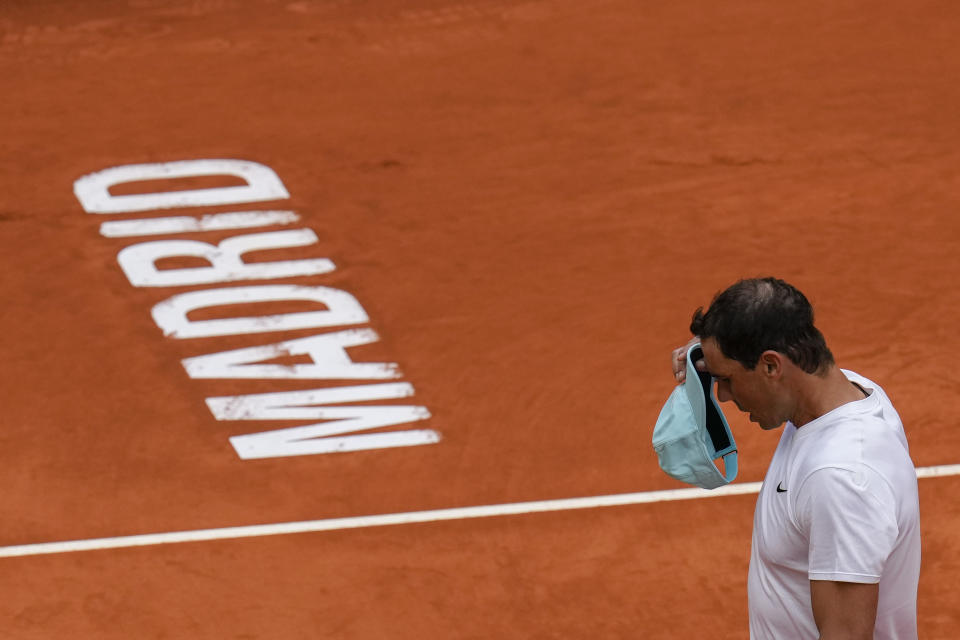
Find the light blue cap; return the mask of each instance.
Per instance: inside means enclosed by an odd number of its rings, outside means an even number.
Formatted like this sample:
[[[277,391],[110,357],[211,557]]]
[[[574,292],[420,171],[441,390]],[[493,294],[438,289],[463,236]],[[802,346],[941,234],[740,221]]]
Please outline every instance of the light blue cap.
[[[686,483],[708,489],[712,489],[731,483],[736,477],[738,469],[736,444],[726,419],[713,392],[713,378],[708,374],[697,370],[694,363],[703,357],[700,343],[696,343],[687,350],[687,372],[685,381],[674,389],[660,413],[653,432],[652,442],[662,469],[670,476]],[[714,461],[723,457],[725,473],[721,473]]]

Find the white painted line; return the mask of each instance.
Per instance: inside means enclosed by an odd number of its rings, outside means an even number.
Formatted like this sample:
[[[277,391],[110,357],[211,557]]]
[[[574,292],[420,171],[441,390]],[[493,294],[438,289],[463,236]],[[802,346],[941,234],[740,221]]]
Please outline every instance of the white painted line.
[[[419,523],[572,510],[752,494],[759,493],[761,482],[731,484],[714,490],[694,488],[503,504],[377,515],[210,529],[19,545],[0,547],[0,557],[17,557],[191,542],[222,540]],[[917,476],[922,478],[960,475],[960,464],[944,466],[917,468]]]
[[[916,468],[918,478],[927,478],[960,475],[960,464],[956,464],[954,465],[946,465],[926,467]]]
[[[740,483],[710,491],[702,489],[682,489],[602,496],[456,508],[425,511],[234,527],[141,535],[0,547],[0,557],[9,557],[187,542],[229,539],[418,523],[592,508],[754,493],[758,492],[760,483]]]

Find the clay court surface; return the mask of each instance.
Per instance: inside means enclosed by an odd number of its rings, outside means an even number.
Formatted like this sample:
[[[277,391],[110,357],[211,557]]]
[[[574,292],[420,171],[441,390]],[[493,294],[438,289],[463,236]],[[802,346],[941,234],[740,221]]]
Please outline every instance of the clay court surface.
[[[737,277],[777,274],[808,292],[838,363],[882,383],[902,414],[916,467],[942,469],[960,463],[957,333],[960,236],[960,5],[941,1],[816,0],[805,3],[601,0],[392,1],[178,0],[4,1],[0,7],[0,324],[3,408],[0,451],[0,634],[5,638],[468,639],[747,638],[746,583],[754,493],[418,523],[47,553],[51,543],[626,494],[683,489],[659,470],[649,439],[658,410],[672,388],[668,352],[686,340],[690,313]],[[216,419],[205,399],[387,382],[412,384],[414,395],[371,404],[424,407],[431,417],[370,431],[431,430],[436,444],[241,460],[229,438],[308,424],[312,421]],[[87,213],[74,193],[75,180],[115,167],[205,159],[241,159],[272,168],[290,195],[277,201],[117,213]],[[156,304],[193,290],[278,284],[339,289],[356,299],[369,318],[355,326],[181,338],[164,335],[150,314]],[[118,264],[120,250],[144,241],[189,240],[215,244],[242,234],[296,229],[317,234],[311,245],[249,253],[247,263],[328,258],[337,268],[321,274],[187,286],[134,286]],[[395,379],[194,378],[182,360],[352,328],[374,331],[379,339],[348,349],[353,363],[396,363]],[[919,600],[921,638],[960,637],[960,477],[945,475],[920,479],[924,553]],[[293,211],[298,221],[257,228],[107,238],[103,222],[253,211]],[[738,484],[759,482],[780,433],[764,433],[730,410],[741,458]],[[115,185],[110,197],[243,185],[241,180],[216,176]],[[250,304],[240,315],[272,315],[322,309],[288,302]],[[157,269],[203,268],[204,260],[167,257]],[[227,308],[196,310],[191,322],[237,316]],[[291,370],[310,361],[294,355],[275,361]]]

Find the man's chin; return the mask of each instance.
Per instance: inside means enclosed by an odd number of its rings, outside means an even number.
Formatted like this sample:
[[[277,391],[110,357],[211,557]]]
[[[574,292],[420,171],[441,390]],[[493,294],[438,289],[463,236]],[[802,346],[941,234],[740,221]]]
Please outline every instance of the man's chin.
[[[744,412],[748,414],[749,421],[758,424],[759,427],[764,430],[773,430],[778,428],[784,424],[783,421],[772,423],[768,420],[763,418],[759,418],[754,414],[750,412]]]
[[[783,424],[783,422],[772,423],[766,419],[757,417],[754,413],[748,413],[749,421],[758,424],[759,427],[764,430],[772,430],[777,428]]]

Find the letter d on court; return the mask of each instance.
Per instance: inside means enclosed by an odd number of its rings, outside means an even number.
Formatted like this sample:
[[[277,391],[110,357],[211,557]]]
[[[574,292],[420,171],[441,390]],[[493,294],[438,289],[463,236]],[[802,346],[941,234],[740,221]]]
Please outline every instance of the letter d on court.
[[[74,193],[87,213],[110,214],[185,207],[222,205],[288,199],[289,194],[276,173],[267,166],[250,161],[230,159],[201,159],[163,163],[125,165],[87,174],[74,182]],[[108,189],[117,185],[130,182],[219,175],[240,177],[246,185],[125,195],[112,195]]]

